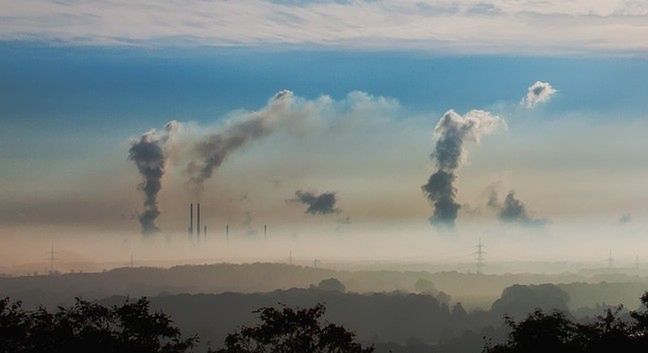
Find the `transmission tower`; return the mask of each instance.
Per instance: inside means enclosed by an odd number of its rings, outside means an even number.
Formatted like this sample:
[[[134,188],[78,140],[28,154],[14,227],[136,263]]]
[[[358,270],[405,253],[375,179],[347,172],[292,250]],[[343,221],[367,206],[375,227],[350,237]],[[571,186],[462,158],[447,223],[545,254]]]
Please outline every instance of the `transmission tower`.
[[[477,251],[472,254],[476,256],[475,257],[476,269],[478,274],[481,274],[483,269],[485,265],[485,256],[486,252],[484,250],[485,246],[483,245],[482,240],[483,239],[479,238],[479,241],[477,245],[476,244]]]
[[[49,253],[49,261],[50,265],[49,268],[49,272],[50,274],[54,274],[54,261],[59,259],[55,257],[56,252],[54,250],[54,246],[52,245],[50,250]]]

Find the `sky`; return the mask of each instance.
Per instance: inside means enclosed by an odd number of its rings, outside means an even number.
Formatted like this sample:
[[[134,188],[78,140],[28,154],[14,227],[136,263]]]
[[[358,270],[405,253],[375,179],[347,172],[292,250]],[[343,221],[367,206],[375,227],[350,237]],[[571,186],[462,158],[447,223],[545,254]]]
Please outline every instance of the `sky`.
[[[205,222],[216,235],[229,223],[236,235],[246,239],[260,237],[264,224],[288,239],[315,237],[353,244],[369,241],[377,244],[366,256],[390,256],[388,243],[406,239],[462,249],[481,236],[507,250],[500,257],[515,256],[516,247],[532,240],[548,251],[529,257],[568,257],[585,240],[597,247],[594,256],[604,257],[612,246],[633,259],[648,227],[648,165],[644,159],[648,146],[648,59],[648,8],[642,1],[237,1],[152,2],[148,1],[7,1],[0,3],[0,243],[9,244],[29,239],[32,245],[67,236],[92,239],[140,237],[145,194],[138,187],[145,176],[139,166],[155,172],[151,164],[136,165],[131,148],[142,140],[158,147],[164,173],[155,196],[154,236],[186,236],[188,203],[201,201]],[[430,177],[441,171],[454,177],[449,184],[431,183]],[[422,256],[415,245],[393,251],[401,257]],[[320,243],[315,246],[334,254],[337,247]],[[177,121],[177,130],[164,130],[168,121]]]

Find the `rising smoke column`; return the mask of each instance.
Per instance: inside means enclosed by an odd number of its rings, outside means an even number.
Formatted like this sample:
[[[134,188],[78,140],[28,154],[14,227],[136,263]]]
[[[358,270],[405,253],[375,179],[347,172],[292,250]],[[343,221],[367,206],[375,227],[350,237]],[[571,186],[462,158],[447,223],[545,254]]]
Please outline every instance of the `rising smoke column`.
[[[502,207],[499,214],[500,219],[506,222],[522,222],[527,223],[531,221],[531,219],[529,216],[525,205],[522,201],[515,197],[515,193],[512,189],[506,196]]]
[[[464,142],[479,142],[481,136],[491,133],[499,127],[504,125],[504,121],[499,117],[485,111],[473,110],[462,116],[458,114],[454,110],[450,110],[441,117],[435,129],[436,141],[435,150],[430,156],[436,162],[437,171],[431,175],[427,183],[421,187],[427,197],[434,207],[434,212],[430,219],[430,223],[453,226],[461,206],[456,201],[457,190],[454,184],[457,178],[456,171],[466,157]]]
[[[161,181],[164,174],[167,158],[167,145],[171,140],[172,136],[179,127],[179,123],[172,121],[165,125],[165,132],[159,135],[155,130],[151,130],[145,133],[137,140],[132,143],[129,152],[129,159],[135,163],[143,180],[139,185],[139,189],[144,193],[144,211],[139,213],[138,217],[141,227],[142,234],[151,234],[160,230],[155,224],[155,222],[160,213],[157,200],[157,197],[162,185]]]
[[[194,159],[187,164],[186,172],[188,176],[188,188],[198,197],[204,188],[204,182],[211,177],[215,169],[219,167],[232,152],[244,146],[249,142],[268,135],[276,128],[277,124],[291,117],[290,108],[293,102],[293,92],[286,90],[281,90],[270,101],[266,109],[248,114],[239,119],[229,121],[222,131],[204,136],[192,146]]]
[[[295,198],[288,200],[288,201],[300,203],[308,206],[305,213],[315,215],[323,215],[340,213],[342,211],[335,207],[337,201],[336,192],[325,192],[318,195],[314,192],[297,190],[295,193]]]
[[[540,226],[545,225],[548,221],[545,219],[535,218],[531,216],[525,204],[520,199],[516,197],[514,190],[510,190],[505,197],[503,203],[500,203],[499,198],[499,184],[493,184],[487,188],[490,194],[487,203],[487,205],[497,211],[497,215],[502,222],[509,223],[515,223],[532,226]]]
[[[525,204],[515,196],[515,193],[512,189],[506,196],[499,212],[499,217],[502,221],[510,223],[518,223],[533,226],[543,226],[548,222],[546,219],[534,218],[530,216]]]
[[[457,189],[453,186],[456,176],[452,171],[448,172],[440,169],[430,176],[429,180],[422,188],[427,197],[434,207],[434,214],[430,218],[430,223],[437,223],[453,225],[461,206],[455,200]]]

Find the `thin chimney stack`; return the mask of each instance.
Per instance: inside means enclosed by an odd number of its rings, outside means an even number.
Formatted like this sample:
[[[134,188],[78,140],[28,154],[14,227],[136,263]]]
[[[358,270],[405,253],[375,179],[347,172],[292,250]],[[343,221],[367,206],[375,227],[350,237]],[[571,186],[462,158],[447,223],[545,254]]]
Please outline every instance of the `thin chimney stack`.
[[[191,241],[193,238],[193,203],[191,203],[190,206],[190,212],[189,216],[190,219],[188,231],[189,240]]]
[[[197,203],[197,236],[198,240],[200,240],[201,232],[200,206],[200,203]]]

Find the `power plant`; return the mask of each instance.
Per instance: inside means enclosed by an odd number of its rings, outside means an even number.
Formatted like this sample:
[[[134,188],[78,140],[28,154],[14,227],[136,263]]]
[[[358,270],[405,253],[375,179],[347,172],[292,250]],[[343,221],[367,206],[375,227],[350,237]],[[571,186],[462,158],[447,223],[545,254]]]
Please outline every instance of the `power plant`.
[[[202,223],[201,216],[201,204],[196,202],[195,207],[195,213],[194,210],[194,203],[189,203],[189,221],[187,230],[188,238],[189,242],[198,242],[202,240],[205,241],[207,240],[207,234],[208,226]],[[230,225],[226,223],[225,228],[225,237],[227,242],[229,242],[230,229]],[[265,239],[268,239],[268,225],[264,223],[263,228],[263,234]]]

